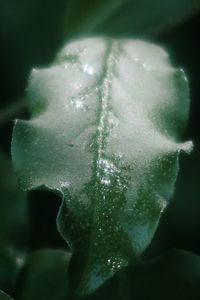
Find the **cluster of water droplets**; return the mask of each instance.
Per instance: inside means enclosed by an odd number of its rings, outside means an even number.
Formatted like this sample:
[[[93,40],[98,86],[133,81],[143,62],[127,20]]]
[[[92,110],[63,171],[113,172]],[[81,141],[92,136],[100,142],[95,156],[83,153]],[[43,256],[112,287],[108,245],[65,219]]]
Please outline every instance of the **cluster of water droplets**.
[[[107,265],[110,266],[111,270],[114,271],[118,269],[120,269],[123,264],[123,260],[117,260],[113,257],[109,258],[107,261]]]
[[[70,98],[70,105],[75,108],[79,110],[86,110],[85,101],[86,99],[85,98],[87,97],[83,96],[79,95],[81,96],[74,96]]]
[[[112,179],[115,175],[119,174],[119,170],[118,169],[111,161],[106,159],[100,158],[98,162],[98,175],[102,184],[107,186],[111,184]]]
[[[104,158],[100,158],[97,163],[97,177],[100,181],[101,184],[103,188],[107,190],[111,189],[115,189],[115,191],[121,193],[126,186],[124,183],[122,171],[120,167],[115,161],[113,158],[113,160]]]

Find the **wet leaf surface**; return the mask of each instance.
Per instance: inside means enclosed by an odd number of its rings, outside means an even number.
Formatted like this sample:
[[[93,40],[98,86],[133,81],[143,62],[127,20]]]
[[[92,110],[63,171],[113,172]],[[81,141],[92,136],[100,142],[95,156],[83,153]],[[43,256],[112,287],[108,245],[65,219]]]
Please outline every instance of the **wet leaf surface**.
[[[93,38],[72,43],[63,49],[51,67],[33,70],[27,91],[27,98],[32,118],[28,121],[17,121],[15,125],[12,144],[12,152],[15,168],[24,191],[43,187],[59,193],[63,200],[57,220],[58,228],[64,238],[73,250],[73,256],[70,268],[70,286],[80,294],[88,294],[95,290],[120,269],[135,261],[149,244],[157,227],[160,216],[173,193],[178,169],[178,158],[180,151],[190,152],[192,143],[182,143],[181,138],[184,130],[188,112],[189,95],[187,81],[182,70],[172,68],[166,52],[157,46],[142,41]]]

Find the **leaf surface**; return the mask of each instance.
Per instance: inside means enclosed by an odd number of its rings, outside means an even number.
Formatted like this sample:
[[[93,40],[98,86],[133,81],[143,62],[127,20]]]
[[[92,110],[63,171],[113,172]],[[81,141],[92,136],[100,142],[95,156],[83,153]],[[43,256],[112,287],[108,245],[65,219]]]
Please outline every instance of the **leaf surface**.
[[[182,143],[181,139],[188,113],[189,94],[187,82],[183,71],[172,68],[164,50],[152,44],[141,41],[94,38],[75,42],[65,47],[58,56],[54,64],[48,68],[33,70],[27,91],[27,98],[32,116],[30,121],[16,121],[12,144],[12,152],[15,168],[23,188],[29,190],[44,187],[59,192],[63,200],[57,220],[58,228],[64,238],[73,250],[73,257],[70,269],[78,270],[69,274],[75,274],[75,278],[71,275],[71,285],[77,288],[80,294],[91,293],[118,270],[136,259],[150,243],[158,224],[159,219],[173,192],[178,169],[178,156],[181,150],[190,151],[191,143]]]
[[[64,20],[64,31],[65,35],[69,38],[73,37],[77,35],[87,34],[91,32],[95,27],[103,22],[107,18],[111,15],[119,8],[128,1],[126,0],[95,0],[97,1],[85,0],[84,2],[81,0],[69,0],[66,8],[66,12]]]
[[[10,296],[7,295],[7,294],[0,290],[0,300],[12,300]]]
[[[109,35],[127,36],[130,35],[139,36],[143,35],[148,36],[159,34],[180,22],[184,19],[197,12],[200,8],[200,0],[171,0],[167,1],[161,0],[143,0],[139,1],[133,0],[112,0],[108,1],[102,0],[93,1],[89,0],[84,1],[78,0],[70,0],[68,3],[64,20],[64,35],[68,38],[85,35],[95,31],[102,34]]]
[[[122,270],[92,295],[85,299],[90,300],[100,300],[104,299],[119,300],[125,300],[132,299],[137,300],[144,299],[165,300],[174,299],[179,300],[198,299],[200,295],[199,285],[200,269],[200,257],[192,253],[177,249],[169,249],[160,255],[150,259],[145,259],[132,266],[129,267]],[[167,289],[165,288],[167,283]]]
[[[146,262],[138,265],[137,267],[132,269],[127,275],[131,294],[134,295],[135,299],[160,299],[167,300],[173,298],[178,300],[197,299],[200,297],[199,283],[200,271],[200,258],[199,256],[189,252],[177,249],[170,249],[158,257]],[[166,283],[168,288],[166,290]]]
[[[70,259],[70,254],[63,251],[58,250],[44,249],[32,253],[27,261],[24,269],[21,278],[19,286],[19,293],[18,298],[21,300],[36,300],[34,299],[43,300],[62,300],[67,299],[67,292],[68,280],[67,276],[69,257]]]
[[[167,1],[153,0],[142,0],[140,1],[130,0],[125,2],[123,6],[118,9],[103,22],[99,24],[96,29],[97,32],[103,34],[112,35],[127,36],[131,35],[138,36],[153,36],[161,33],[178,24],[185,19],[195,13],[200,9],[200,0],[177,0],[173,1],[171,0]]]
[[[15,286],[15,283],[18,273],[22,266],[25,260],[28,246],[28,235],[29,231],[27,201],[25,194],[20,191],[18,187],[17,180],[13,170],[12,165],[8,157],[4,153],[0,151],[0,288],[7,291],[13,290]]]

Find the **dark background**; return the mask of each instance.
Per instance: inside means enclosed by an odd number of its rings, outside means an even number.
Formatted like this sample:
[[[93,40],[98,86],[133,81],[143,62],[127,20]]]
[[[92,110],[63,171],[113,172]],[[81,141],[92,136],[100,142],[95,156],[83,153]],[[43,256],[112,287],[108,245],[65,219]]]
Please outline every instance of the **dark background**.
[[[184,155],[181,159],[181,170],[178,179],[176,192],[173,199],[161,219],[159,227],[150,246],[145,252],[144,257],[150,258],[162,253],[171,248],[180,248],[191,252],[200,255],[200,185],[199,180],[200,176],[200,136],[199,132],[200,94],[200,13],[196,13],[180,24],[166,29],[164,33],[153,36],[150,40],[164,46],[168,51],[174,65],[181,67],[185,70],[190,83],[191,106],[187,131],[184,139],[193,140],[195,146],[192,155],[188,156]],[[33,66],[43,66],[49,64],[62,44],[61,23],[66,0],[57,1],[55,6],[54,1],[21,1],[17,4],[9,0],[6,4],[2,1],[0,5],[0,110],[23,97],[29,73]],[[34,191],[29,194],[29,206],[31,230],[30,245],[30,251],[40,249],[45,247],[66,249],[67,247],[57,231],[55,221],[60,202],[59,198],[50,193],[42,191]],[[10,146],[13,124],[11,120],[0,126],[0,148],[10,156]],[[29,113],[25,110],[16,117],[27,118]],[[135,37],[129,30],[128,37]],[[120,36],[127,36],[127,33],[120,32]]]

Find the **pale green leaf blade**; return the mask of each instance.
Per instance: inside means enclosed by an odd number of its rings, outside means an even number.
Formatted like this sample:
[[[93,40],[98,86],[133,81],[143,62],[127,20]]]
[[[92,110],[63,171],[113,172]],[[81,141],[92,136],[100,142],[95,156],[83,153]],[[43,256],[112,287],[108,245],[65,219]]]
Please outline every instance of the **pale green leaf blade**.
[[[181,150],[189,152],[192,143],[182,143],[181,140],[188,114],[189,96],[187,81],[182,70],[173,69],[164,50],[152,44],[140,41],[93,38],[72,43],[64,48],[51,67],[33,71],[30,79],[27,96],[32,116],[31,121],[16,121],[12,144],[12,152],[15,168],[23,188],[29,190],[44,186],[61,194],[63,201],[58,218],[58,228],[73,250],[72,269],[77,267],[76,278],[71,279],[73,288],[77,286],[80,294],[86,294],[92,292],[119,269],[134,261],[150,243],[156,229],[159,219],[173,192],[178,169],[178,156]]]

